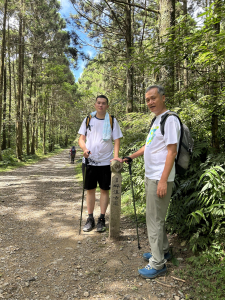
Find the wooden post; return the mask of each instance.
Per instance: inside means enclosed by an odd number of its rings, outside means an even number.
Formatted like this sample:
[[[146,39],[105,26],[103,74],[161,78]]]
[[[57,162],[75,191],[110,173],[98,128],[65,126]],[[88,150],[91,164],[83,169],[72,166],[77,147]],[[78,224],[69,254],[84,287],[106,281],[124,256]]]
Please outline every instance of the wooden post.
[[[111,172],[112,170],[111,179],[111,186],[110,207],[109,228],[109,238],[119,238],[120,228],[120,222],[121,202],[121,184],[122,180],[121,175],[123,164],[118,161],[114,160],[116,161],[112,161],[111,166]]]

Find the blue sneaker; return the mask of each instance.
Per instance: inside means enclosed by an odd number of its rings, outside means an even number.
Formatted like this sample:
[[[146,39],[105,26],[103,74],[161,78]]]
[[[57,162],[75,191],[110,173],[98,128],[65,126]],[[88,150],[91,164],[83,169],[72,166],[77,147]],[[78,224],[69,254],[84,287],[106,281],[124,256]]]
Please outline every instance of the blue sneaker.
[[[149,260],[152,256],[152,254],[148,252],[149,253],[145,253],[144,252],[143,257],[146,261],[150,261]],[[167,261],[171,260],[172,256],[171,256],[170,252],[168,252],[164,254],[164,259],[168,260]]]
[[[163,266],[165,267],[161,268],[163,269],[157,270],[153,268],[148,264],[145,268],[141,269],[138,270],[139,273],[142,277],[151,279],[161,275],[165,274],[167,270],[166,265]]]

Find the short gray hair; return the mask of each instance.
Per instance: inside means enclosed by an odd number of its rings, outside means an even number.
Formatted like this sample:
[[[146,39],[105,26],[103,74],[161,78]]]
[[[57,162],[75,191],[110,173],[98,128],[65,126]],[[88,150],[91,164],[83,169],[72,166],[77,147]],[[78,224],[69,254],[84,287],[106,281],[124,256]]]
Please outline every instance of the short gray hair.
[[[165,91],[163,87],[159,85],[151,85],[153,86],[149,86],[146,90],[146,93],[151,90],[151,89],[156,88],[158,89],[158,93],[162,96],[165,95]]]

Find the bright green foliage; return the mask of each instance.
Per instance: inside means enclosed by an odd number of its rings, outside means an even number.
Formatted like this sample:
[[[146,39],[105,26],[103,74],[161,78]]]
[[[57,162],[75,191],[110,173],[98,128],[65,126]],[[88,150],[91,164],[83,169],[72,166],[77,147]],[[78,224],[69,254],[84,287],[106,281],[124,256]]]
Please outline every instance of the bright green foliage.
[[[167,219],[168,228],[179,233],[184,238],[190,239],[190,245],[194,252],[200,248],[207,249],[215,240],[219,245],[225,237],[224,223],[225,225],[225,203],[224,188],[225,184],[224,167],[224,163],[225,159],[224,155],[213,156],[209,155],[206,161],[199,165],[199,169],[192,167],[188,173],[188,177],[184,179],[176,181],[177,186],[174,192],[170,206],[170,210]]]
[[[149,129],[149,115],[144,114],[140,113],[130,113],[125,116],[120,122],[122,129],[124,137],[121,141],[121,156],[128,156],[143,146]],[[145,214],[145,197],[144,178],[145,174],[144,167],[144,163],[143,156],[135,159],[132,163],[132,176],[134,192],[135,201],[137,202],[137,214],[139,215],[139,219],[143,219]],[[124,163],[124,168],[122,185],[123,195],[123,202],[131,205],[131,209],[128,210],[131,215],[134,214],[132,201],[131,180],[129,173],[128,166]],[[125,212],[127,209],[125,207]]]
[[[211,248],[209,251],[203,252],[200,256],[188,258],[187,262],[190,263],[183,269],[181,269],[175,273],[180,278],[185,279],[189,286],[189,290],[183,293],[188,297],[184,299],[196,299],[200,300],[211,299],[220,300],[224,299],[225,287],[224,283],[225,273],[225,266],[224,262],[225,252],[221,250]],[[217,258],[220,257],[220,259]]]

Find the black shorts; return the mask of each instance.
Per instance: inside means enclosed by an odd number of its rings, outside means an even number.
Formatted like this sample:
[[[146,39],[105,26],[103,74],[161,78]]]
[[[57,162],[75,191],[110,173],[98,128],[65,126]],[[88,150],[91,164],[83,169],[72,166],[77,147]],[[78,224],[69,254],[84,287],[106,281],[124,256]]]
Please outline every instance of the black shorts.
[[[87,165],[86,169],[86,173],[85,184],[84,188],[87,190],[95,189],[97,186],[97,182],[99,185],[100,189],[105,190],[110,190],[111,178],[111,172],[110,165],[104,166],[97,166]],[[82,168],[83,176],[84,176],[85,163],[82,164]]]

